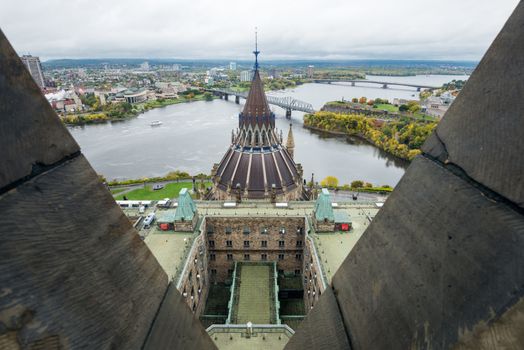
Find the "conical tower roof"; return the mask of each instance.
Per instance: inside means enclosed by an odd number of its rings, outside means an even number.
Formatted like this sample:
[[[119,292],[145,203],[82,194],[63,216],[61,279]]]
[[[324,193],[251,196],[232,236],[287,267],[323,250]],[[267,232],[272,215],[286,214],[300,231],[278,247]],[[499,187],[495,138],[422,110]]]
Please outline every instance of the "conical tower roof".
[[[257,67],[255,70],[252,82],[242,114],[245,116],[253,117],[257,116],[260,117],[264,116],[269,117],[271,113],[263,87],[259,72]]]
[[[253,78],[243,111],[239,115],[239,128],[238,133],[232,135],[232,144],[220,162],[214,169],[214,198],[223,200],[235,198],[239,195],[243,198],[256,199],[268,199],[273,196],[282,200],[296,200],[302,198],[302,174],[289,151],[282,145],[282,141],[275,131],[275,114],[270,110],[258,69],[258,49],[255,45],[255,61]],[[293,138],[291,134],[291,142]]]

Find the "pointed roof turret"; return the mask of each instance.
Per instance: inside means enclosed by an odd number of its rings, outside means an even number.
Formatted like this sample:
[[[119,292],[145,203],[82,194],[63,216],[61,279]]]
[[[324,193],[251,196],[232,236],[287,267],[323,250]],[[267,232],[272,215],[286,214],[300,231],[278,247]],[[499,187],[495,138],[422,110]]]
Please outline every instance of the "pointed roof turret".
[[[292,158],[294,158],[294,150],[295,146],[293,133],[292,128],[292,124],[290,124],[290,126],[287,138],[286,147],[287,150]]]
[[[260,127],[265,126],[268,128],[274,128],[274,115],[271,111],[265,94],[262,81],[260,76],[259,69],[258,56],[260,52],[258,49],[257,37],[255,37],[255,50],[252,52],[255,56],[254,71],[250,89],[242,112],[240,113],[239,124],[241,128],[247,128],[250,126],[255,127],[256,124]]]
[[[175,214],[175,221],[188,221],[192,220],[197,210],[196,206],[189,193],[187,188],[182,188],[179,193],[178,204]]]
[[[315,204],[315,208],[314,213],[317,221],[323,221],[334,222],[334,210],[333,212],[331,197],[328,190],[325,188],[323,188],[322,191]]]
[[[244,116],[269,116],[271,113],[263,87],[263,84],[260,77],[258,69],[255,69],[254,75],[244,108],[242,112]]]

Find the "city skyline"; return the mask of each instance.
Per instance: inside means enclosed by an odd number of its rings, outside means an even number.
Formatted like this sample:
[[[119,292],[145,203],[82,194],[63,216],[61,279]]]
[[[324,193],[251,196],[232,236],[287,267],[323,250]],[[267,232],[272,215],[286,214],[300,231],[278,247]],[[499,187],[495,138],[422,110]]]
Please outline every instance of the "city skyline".
[[[246,60],[252,48],[254,27],[258,25],[260,46],[265,60],[289,60],[304,59],[321,60],[378,59],[479,60],[519,1],[503,0],[494,5],[469,0],[458,3],[448,0],[426,6],[419,1],[405,0],[392,3],[374,0],[365,3],[354,1],[335,1],[324,7],[313,1],[289,2],[266,1],[262,4],[252,1],[247,2],[229,1],[218,3],[206,0],[190,3],[157,2],[153,5],[140,1],[130,1],[118,3],[69,2],[54,0],[45,4],[31,0],[22,8],[15,1],[7,1],[0,16],[3,31],[10,37],[14,47],[20,55],[29,53],[45,60],[61,58],[163,58],[200,59],[204,58]],[[31,18],[31,22],[19,21],[22,17]],[[79,23],[79,16],[86,20],[85,24]]]

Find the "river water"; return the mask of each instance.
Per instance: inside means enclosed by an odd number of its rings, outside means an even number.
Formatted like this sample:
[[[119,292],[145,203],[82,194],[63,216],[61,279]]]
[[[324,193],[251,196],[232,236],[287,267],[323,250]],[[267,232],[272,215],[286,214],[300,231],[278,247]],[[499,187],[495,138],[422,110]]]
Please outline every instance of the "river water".
[[[216,100],[179,104],[152,110],[126,121],[68,128],[80,145],[83,152],[97,172],[109,179],[123,179],[160,176],[174,170],[182,170],[193,174],[210,172],[214,162],[219,162],[230,142],[231,130],[237,127],[239,114],[243,103],[236,105],[233,97],[230,101]],[[291,120],[285,119],[283,110],[272,106],[277,116],[276,126],[287,136],[289,124],[293,124],[295,143],[295,160],[303,166],[305,178],[309,180],[313,172],[317,181],[329,175],[336,176],[342,185],[358,179],[378,185],[396,185],[409,163],[389,155],[364,141],[351,137],[333,137],[303,128],[302,113],[294,111]],[[268,93],[277,96],[289,96],[311,103],[318,110],[325,102],[339,99],[365,96],[369,98],[419,98],[414,88],[393,88],[383,89],[377,85],[348,86],[315,84],[305,84],[294,89]],[[369,76],[369,80],[412,83],[439,86],[454,79],[466,79],[466,76],[429,75],[431,76],[391,77]],[[149,126],[152,120],[161,120],[163,125],[155,127]]]

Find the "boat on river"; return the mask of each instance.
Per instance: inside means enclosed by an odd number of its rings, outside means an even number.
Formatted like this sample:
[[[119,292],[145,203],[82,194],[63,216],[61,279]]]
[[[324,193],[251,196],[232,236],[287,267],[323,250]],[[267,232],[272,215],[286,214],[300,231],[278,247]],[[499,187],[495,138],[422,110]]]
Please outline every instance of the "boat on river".
[[[162,125],[162,122],[158,120],[155,120],[151,122],[150,125],[151,126],[158,126]]]

